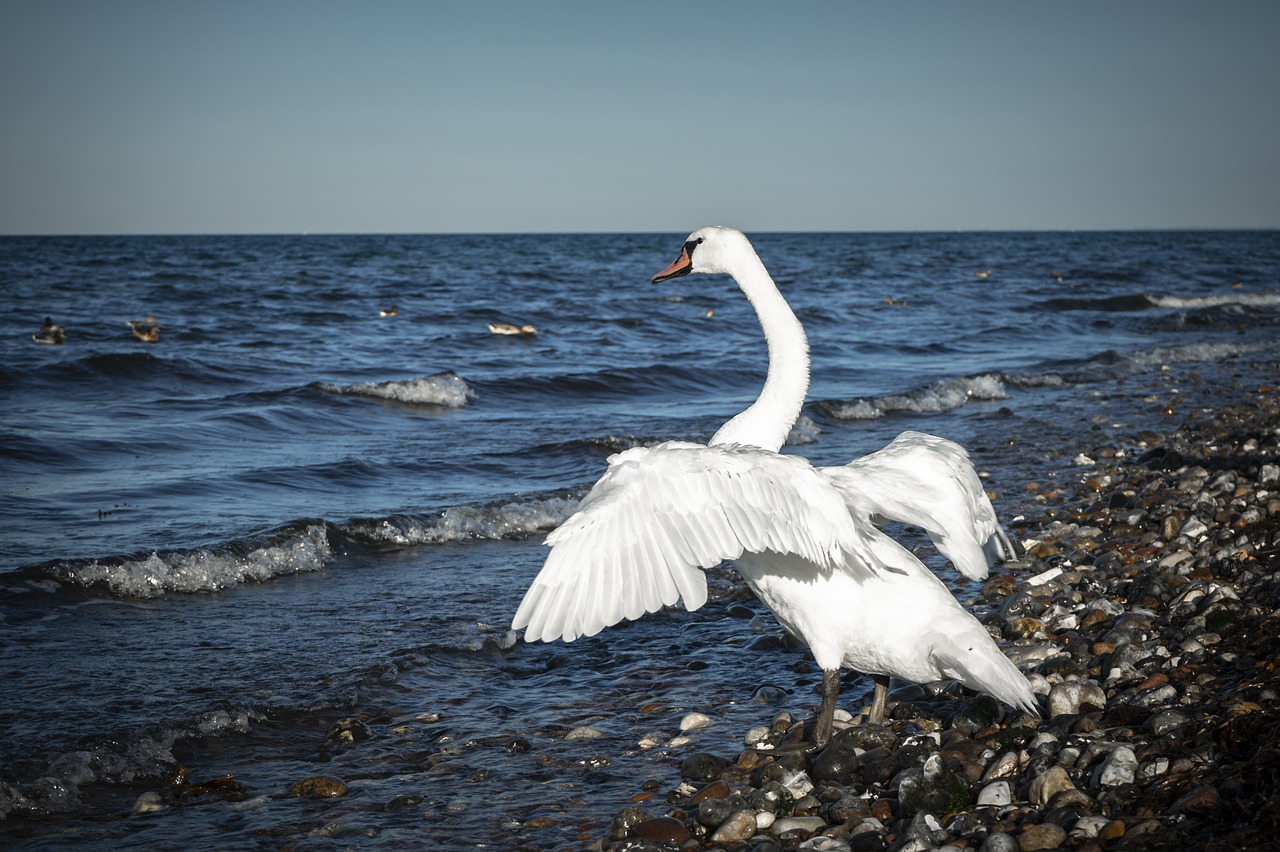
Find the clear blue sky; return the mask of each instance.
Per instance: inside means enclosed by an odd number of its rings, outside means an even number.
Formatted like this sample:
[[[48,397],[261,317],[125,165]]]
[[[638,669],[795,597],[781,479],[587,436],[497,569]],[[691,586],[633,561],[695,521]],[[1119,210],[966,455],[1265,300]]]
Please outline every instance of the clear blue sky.
[[[0,233],[115,233],[684,231],[715,221],[753,230],[1079,229],[1280,226],[1280,2],[698,2],[269,2],[86,2],[7,0],[0,10]]]

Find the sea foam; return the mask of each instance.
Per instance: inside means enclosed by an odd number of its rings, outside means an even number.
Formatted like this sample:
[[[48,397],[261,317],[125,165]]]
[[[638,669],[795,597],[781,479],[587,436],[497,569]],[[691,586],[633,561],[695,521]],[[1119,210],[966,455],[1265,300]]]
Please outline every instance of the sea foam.
[[[476,400],[477,394],[462,378],[451,371],[447,371],[413,379],[379,382],[365,382],[343,386],[322,382],[317,386],[329,393],[344,395],[354,395],[385,399],[412,404],[460,408]]]
[[[894,412],[913,412],[938,413],[953,410],[974,401],[987,401],[1005,399],[1007,395],[1003,379],[993,373],[941,381],[920,389],[906,393],[849,401],[830,401],[820,404],[831,417],[843,420],[857,420],[876,419]]]
[[[436,516],[399,516],[388,518],[354,520],[342,527],[346,534],[380,544],[390,544],[404,546],[437,544],[478,539],[495,540],[524,537],[553,529],[569,517],[577,507],[579,500],[571,497],[548,497],[489,505],[449,507]]]
[[[247,581],[264,581],[276,576],[319,570],[329,559],[331,552],[325,525],[317,523],[260,545],[238,543],[222,548],[159,552],[138,559],[94,560],[81,563],[59,563],[49,570],[57,580],[86,587],[104,586],[115,595],[137,598],[154,598],[170,592],[190,593],[219,591]]]

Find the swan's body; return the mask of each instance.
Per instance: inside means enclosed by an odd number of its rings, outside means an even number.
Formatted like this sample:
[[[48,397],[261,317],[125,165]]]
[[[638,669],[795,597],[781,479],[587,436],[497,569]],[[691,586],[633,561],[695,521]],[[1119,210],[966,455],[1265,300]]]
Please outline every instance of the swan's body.
[[[43,322],[39,331],[33,334],[33,340],[38,343],[51,345],[55,345],[64,343],[66,335],[65,330],[62,326],[55,324],[50,317],[46,317]]]
[[[800,457],[777,453],[801,410],[810,377],[805,333],[743,234],[726,228],[704,228],[692,234],[674,263],[654,277],[655,282],[692,272],[729,273],[755,307],[768,343],[770,372],[757,402],[725,424],[707,445],[670,442],[613,455],[607,472],[583,500],[576,513],[546,539],[552,551],[513,618],[513,628],[526,627],[526,640],[573,639],[682,600],[691,611],[705,604],[707,588],[703,571],[728,558],[780,623],[809,646],[824,673],[823,696],[814,741],[823,745],[830,736],[842,665],[876,676],[872,722],[881,721],[888,676],[919,682],[952,679],[1034,713],[1034,696],[1027,681],[942,583],[917,558],[874,526],[872,516],[905,520],[889,484],[879,480],[926,444],[886,449],[877,461],[819,470]],[[941,468],[955,461],[944,453]]]
[[[492,334],[505,335],[532,336],[539,334],[537,330],[532,324],[526,324],[519,326],[511,323],[499,322],[488,323],[488,328]]]

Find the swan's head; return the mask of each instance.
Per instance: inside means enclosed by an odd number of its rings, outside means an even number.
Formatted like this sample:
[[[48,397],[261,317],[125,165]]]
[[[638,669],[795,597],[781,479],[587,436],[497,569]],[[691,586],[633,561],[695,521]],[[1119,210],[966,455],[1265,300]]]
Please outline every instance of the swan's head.
[[[675,261],[652,278],[654,284],[691,273],[731,274],[740,267],[744,258],[755,258],[755,253],[745,235],[738,230],[721,226],[708,226],[700,229],[689,235]]]

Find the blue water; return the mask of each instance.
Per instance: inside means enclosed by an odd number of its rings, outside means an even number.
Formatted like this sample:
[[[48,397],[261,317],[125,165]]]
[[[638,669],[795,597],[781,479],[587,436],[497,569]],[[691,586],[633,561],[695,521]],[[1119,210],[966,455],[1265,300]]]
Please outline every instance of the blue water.
[[[0,836],[20,847],[157,846],[216,836],[226,845],[304,848],[355,836],[392,847],[445,843],[543,847],[597,836],[648,778],[666,783],[689,750],[731,751],[745,729],[781,709],[806,709],[816,677],[755,602],[734,600],[731,572],[716,571],[711,602],[700,612],[667,611],[571,645],[523,645],[505,627],[542,558],[541,536],[565,518],[615,450],[671,438],[702,440],[755,397],[764,376],[764,345],[749,305],[728,279],[697,275],[654,286],[648,279],[674,257],[684,233],[650,235],[150,237],[0,238],[0,678]],[[1164,365],[1212,379],[1242,361],[1280,355],[1280,235],[1275,232],[756,234],[751,239],[808,330],[814,362],[810,401],[787,450],[829,465],[875,449],[909,427],[965,442],[1009,513],[1024,482],[1068,466],[1081,441],[1152,422],[1187,389],[1169,386]],[[139,793],[163,790],[179,762],[196,782],[231,773],[245,789],[243,802],[206,797],[153,814],[129,813]],[[350,795],[324,803],[287,796],[290,783],[318,773],[341,776]],[[326,733],[341,718],[362,718],[374,736],[347,747],[325,746]],[[668,745],[689,709],[718,719],[688,745]],[[161,330],[158,344],[135,341],[126,322],[153,315]],[[536,337],[496,337],[485,326],[497,321],[536,325]],[[67,329],[62,346],[31,340],[46,315]],[[564,732],[587,723],[603,737],[565,740]]]

